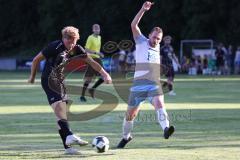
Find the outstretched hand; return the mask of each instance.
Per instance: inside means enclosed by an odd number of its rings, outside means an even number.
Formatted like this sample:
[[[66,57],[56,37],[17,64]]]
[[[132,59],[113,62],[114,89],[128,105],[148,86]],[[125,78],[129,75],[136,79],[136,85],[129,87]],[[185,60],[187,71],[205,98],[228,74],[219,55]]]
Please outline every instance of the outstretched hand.
[[[112,79],[108,73],[106,74],[105,74],[103,78],[106,84],[111,84],[112,83]]]
[[[150,10],[151,6],[155,3],[153,2],[147,1],[143,4],[142,8],[145,12],[146,11]]]

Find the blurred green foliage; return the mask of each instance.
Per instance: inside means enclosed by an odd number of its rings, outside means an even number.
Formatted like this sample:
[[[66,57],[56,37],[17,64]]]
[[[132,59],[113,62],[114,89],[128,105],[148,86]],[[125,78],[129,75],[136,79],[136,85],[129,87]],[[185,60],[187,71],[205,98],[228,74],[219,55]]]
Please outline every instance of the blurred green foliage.
[[[84,45],[86,38],[91,32],[91,25],[98,22],[102,28],[103,43],[110,40],[118,42],[123,39],[132,39],[130,27],[131,21],[144,2],[143,0],[58,0],[54,1],[46,0],[0,0],[0,32],[0,56],[23,55],[31,56],[37,54],[35,52],[43,47],[49,42],[61,38],[60,32],[63,27],[69,25],[76,26],[80,31],[81,37],[80,44]],[[240,38],[240,4],[238,0],[158,0],[151,10],[145,14],[140,25],[142,31],[146,36],[154,26],[159,26],[163,28],[164,34],[170,34],[174,39],[174,46],[178,47],[180,39],[212,39],[218,42],[222,42],[228,44],[238,45]]]

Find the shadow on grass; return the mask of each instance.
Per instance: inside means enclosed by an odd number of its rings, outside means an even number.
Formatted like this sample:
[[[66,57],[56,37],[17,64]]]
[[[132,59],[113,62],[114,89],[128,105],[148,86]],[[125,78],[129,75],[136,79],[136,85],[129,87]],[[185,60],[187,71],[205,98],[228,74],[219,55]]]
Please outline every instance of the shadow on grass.
[[[102,154],[96,153],[90,153],[80,152],[79,154],[75,155],[65,155],[63,150],[55,150],[51,149],[53,150],[47,150],[49,151],[43,150],[38,150],[30,151],[26,152],[26,151],[19,153],[21,152],[15,153],[0,153],[0,157],[7,157],[8,159],[12,157],[12,158],[16,158],[31,159],[40,159],[38,158],[45,159],[50,159],[48,158],[54,159],[65,158],[69,159],[84,158],[82,159],[93,157],[105,157],[115,155],[112,153],[100,153]]]
[[[169,103],[227,103],[231,104],[236,103],[240,103],[239,95],[240,93],[240,89],[239,80],[229,77],[229,79],[224,79],[223,77],[207,78],[200,78],[198,81],[198,77],[192,78],[194,81],[188,80],[188,77],[183,77],[187,80],[182,79],[180,82],[176,77],[175,88],[174,86],[177,96],[173,97],[166,96],[166,102]],[[9,81],[10,79],[17,80],[12,82],[5,81],[0,83],[0,89],[2,92],[2,97],[1,101],[0,106],[33,106],[37,104],[40,105],[48,105],[46,96],[42,89],[39,82],[34,86],[29,85],[24,81],[25,82],[17,82],[18,79],[13,75],[9,77]],[[97,98],[107,101],[106,103],[118,105],[119,104],[127,104],[129,92],[129,88],[130,88],[132,84],[132,80],[130,79],[125,80],[117,77],[116,79],[113,79],[113,86],[104,86],[104,90],[100,90],[95,94]],[[78,81],[70,84],[75,84],[75,86],[71,86],[67,89],[74,94],[68,93],[70,96],[80,96],[82,84],[81,85]],[[90,104],[99,104],[99,101],[96,101],[90,98],[89,101]],[[75,104],[86,105],[85,103],[81,103],[76,100]],[[123,101],[118,100],[120,96]],[[91,97],[90,96],[87,92],[87,96]],[[26,87],[22,85],[28,85]],[[8,76],[10,74],[5,74]],[[21,74],[18,75],[21,76]]]
[[[133,133],[134,137],[133,141],[129,144],[127,148],[135,149],[162,149],[160,148],[177,149],[212,148],[223,148],[230,147],[235,148],[240,147],[240,138],[239,134],[240,130],[239,124],[240,120],[240,109],[204,109],[202,110],[195,109],[191,110],[168,110],[169,115],[172,115],[171,122],[176,127],[176,131],[173,137],[168,140],[164,140],[162,136],[163,133],[161,129],[153,115],[155,115],[154,111],[142,111],[136,119]],[[61,143],[58,136],[54,115],[49,113],[29,113],[27,114],[2,114],[0,117],[0,127],[1,151],[25,151],[33,153],[44,148],[45,149],[52,149],[61,148]],[[71,127],[74,132],[90,142],[96,135],[105,135],[110,139],[110,143],[112,147],[116,146],[121,137],[122,119],[125,112],[115,111],[102,116],[88,121],[74,121],[70,122]],[[86,150],[90,150],[90,148],[86,148]],[[98,155],[97,153],[92,156]]]

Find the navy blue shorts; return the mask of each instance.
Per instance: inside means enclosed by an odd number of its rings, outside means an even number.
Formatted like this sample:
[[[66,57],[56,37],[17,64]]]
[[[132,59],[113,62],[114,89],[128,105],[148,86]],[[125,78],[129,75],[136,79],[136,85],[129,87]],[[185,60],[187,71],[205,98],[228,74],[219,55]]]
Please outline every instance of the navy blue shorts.
[[[48,78],[41,78],[41,83],[42,87],[45,92],[47,96],[48,101],[50,105],[58,101],[66,101],[66,97],[67,95],[65,93],[64,88],[64,84],[62,85],[53,85],[51,81],[48,80]]]

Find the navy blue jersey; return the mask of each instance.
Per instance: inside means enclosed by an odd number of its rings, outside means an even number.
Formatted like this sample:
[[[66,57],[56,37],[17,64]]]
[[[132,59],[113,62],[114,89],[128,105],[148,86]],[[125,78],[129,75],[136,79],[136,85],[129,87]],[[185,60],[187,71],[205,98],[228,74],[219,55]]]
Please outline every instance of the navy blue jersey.
[[[82,58],[86,58],[87,56],[87,55],[84,49],[80,45],[76,45],[73,50],[69,53],[61,40],[57,40],[52,42],[45,48],[41,51],[45,58],[46,58],[46,62],[42,73],[42,78],[48,78],[50,74],[54,74],[51,72],[55,72],[56,75],[58,75],[62,74],[65,64],[70,61],[69,60],[75,56],[81,56]]]
[[[216,49],[215,53],[216,59],[221,61],[222,60],[223,62],[224,58],[224,54],[225,55],[223,50],[221,49]]]
[[[174,51],[171,45],[165,45],[161,47],[160,56],[161,54],[161,63],[164,65],[169,66],[173,66],[172,59],[173,61]]]

